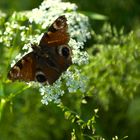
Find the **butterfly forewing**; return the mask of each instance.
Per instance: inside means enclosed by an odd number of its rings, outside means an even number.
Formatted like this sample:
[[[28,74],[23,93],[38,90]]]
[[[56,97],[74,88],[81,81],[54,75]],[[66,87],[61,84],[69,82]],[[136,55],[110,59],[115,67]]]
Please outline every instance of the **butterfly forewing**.
[[[18,80],[29,81],[33,81],[34,79],[35,72],[36,60],[33,52],[30,53],[26,55],[14,65],[11,69],[8,74],[8,78],[13,81]]]
[[[68,35],[67,30],[68,26],[66,22],[67,20],[65,16],[60,16],[59,18],[55,20],[53,24],[49,27],[48,32],[44,34],[40,42],[39,46],[43,46],[41,47],[47,46],[51,47],[52,46],[56,46],[64,44],[67,44],[69,41],[69,33]]]

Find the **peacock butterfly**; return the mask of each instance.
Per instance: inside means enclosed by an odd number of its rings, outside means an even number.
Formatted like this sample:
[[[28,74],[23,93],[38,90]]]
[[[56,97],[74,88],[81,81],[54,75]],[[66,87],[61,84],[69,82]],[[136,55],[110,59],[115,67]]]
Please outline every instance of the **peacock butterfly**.
[[[29,53],[20,59],[10,70],[8,74],[8,78],[13,81],[17,80],[29,82],[30,81],[36,81],[42,83],[47,83],[52,84],[59,78],[62,73],[62,72],[66,71],[68,67],[72,64],[71,53],[71,49],[68,44],[69,40],[69,35],[67,31],[68,27],[66,18],[63,14],[63,16],[58,17],[48,29],[48,30],[43,36],[40,41],[39,45],[31,45],[33,50],[33,51]]]

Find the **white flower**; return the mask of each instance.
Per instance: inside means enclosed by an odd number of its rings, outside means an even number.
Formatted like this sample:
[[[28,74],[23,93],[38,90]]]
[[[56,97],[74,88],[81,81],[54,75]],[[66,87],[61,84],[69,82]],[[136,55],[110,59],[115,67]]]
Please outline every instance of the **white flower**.
[[[20,17],[24,16],[29,23],[29,25],[24,26],[19,24],[15,22],[11,24],[11,23],[7,22],[6,24],[5,37],[1,39],[3,40],[5,39],[6,44],[9,40],[9,47],[12,41],[8,38],[6,38],[7,35],[11,37],[12,39],[15,34],[14,31],[18,28],[20,32],[21,40],[22,41],[27,43],[23,46],[23,51],[25,51],[24,55],[32,51],[31,47],[28,43],[34,44],[39,44],[39,42],[43,34],[39,33],[45,29],[47,32],[47,28],[53,23],[55,19],[62,15],[65,15],[67,19],[68,27],[68,31],[70,35],[70,38],[69,45],[72,49],[72,60],[73,64],[78,65],[74,67],[76,68],[70,68],[65,72],[62,75],[53,85],[46,85],[46,86],[33,82],[31,82],[28,84],[39,87],[39,90],[42,96],[42,103],[47,105],[50,102],[59,103],[61,102],[60,97],[65,93],[64,86],[68,89],[69,93],[76,92],[79,90],[84,93],[86,89],[86,82],[87,78],[81,74],[81,72],[78,68],[79,65],[86,64],[88,63],[88,56],[87,52],[83,51],[80,50],[84,48],[84,45],[87,40],[90,36],[88,18],[84,15],[77,12],[77,6],[74,4],[67,2],[61,2],[61,0],[44,0],[40,6],[39,7],[34,9],[30,12],[26,12],[21,14]],[[33,35],[31,31],[31,34],[30,32],[32,29],[32,24],[38,26],[39,30],[36,35]],[[20,55],[15,59],[17,60],[21,59],[21,55]]]
[[[53,101],[55,103],[59,103],[60,101],[59,97],[60,99],[60,95],[61,97],[64,93],[65,92],[61,89],[62,83],[60,79],[56,81],[53,85],[53,86],[48,85],[46,86],[39,85],[41,86],[40,89],[41,95],[43,96],[42,101],[42,103],[47,105],[49,101],[50,102]]]
[[[6,17],[6,14],[0,10],[0,18],[2,18]]]

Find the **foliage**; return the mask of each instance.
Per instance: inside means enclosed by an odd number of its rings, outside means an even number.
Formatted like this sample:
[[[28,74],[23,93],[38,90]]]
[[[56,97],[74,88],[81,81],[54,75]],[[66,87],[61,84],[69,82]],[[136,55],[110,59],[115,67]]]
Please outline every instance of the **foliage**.
[[[139,0],[122,0],[124,1],[118,0],[120,1],[116,0],[99,0],[101,1],[95,0],[79,0],[63,0],[66,1],[73,2],[77,4],[79,8],[80,11],[91,12],[93,17],[94,15],[94,13],[106,15],[108,18],[111,24],[112,24],[118,27],[116,28],[122,28],[120,27],[125,26],[125,31],[131,31],[131,29],[139,28],[139,23],[140,19],[139,17],[140,13],[140,9],[139,7],[140,5]],[[13,0],[15,1],[7,0],[1,0],[0,3],[0,9],[4,10],[9,12],[17,10],[17,11],[28,10],[36,7],[44,0],[29,0],[31,1],[26,0],[22,1],[23,0]],[[93,20],[92,23],[93,26],[92,26],[94,30],[100,31],[101,26],[103,25],[104,21],[102,22],[97,20]]]
[[[98,0],[79,0],[81,1],[75,0],[69,0],[72,2],[76,2],[74,3],[78,4],[80,10],[84,10],[85,11],[102,14],[107,16],[111,24],[115,25],[119,30],[122,26],[125,27],[125,33],[126,31],[128,32],[132,30],[133,29],[139,28],[140,16],[140,10],[139,6],[140,6],[139,0],[103,0],[98,1]],[[93,20],[92,26],[93,24],[93,29],[99,31],[104,22],[98,21]],[[132,11],[133,8],[133,13]]]
[[[139,95],[140,87],[139,89],[140,77],[139,69],[140,67],[140,47],[139,49],[140,43],[138,40],[137,36],[133,31],[128,34],[124,36],[122,28],[119,32],[113,26],[112,28],[109,24],[105,24],[101,30],[101,34],[97,34],[93,33],[95,44],[88,50],[90,54],[90,60],[89,65],[83,66],[83,72],[88,75],[89,81],[86,95],[90,98],[91,102],[95,102],[95,105],[99,104],[98,105],[99,112],[98,113],[99,116],[97,124],[98,129],[102,132],[103,131],[107,137],[112,136],[116,134],[120,136],[122,134],[126,135],[130,139],[135,139],[139,136],[138,131],[132,132],[132,127],[136,127],[138,130],[139,118],[138,108],[139,100]],[[138,114],[136,115],[135,113],[136,109]],[[109,127],[110,123],[113,126]]]

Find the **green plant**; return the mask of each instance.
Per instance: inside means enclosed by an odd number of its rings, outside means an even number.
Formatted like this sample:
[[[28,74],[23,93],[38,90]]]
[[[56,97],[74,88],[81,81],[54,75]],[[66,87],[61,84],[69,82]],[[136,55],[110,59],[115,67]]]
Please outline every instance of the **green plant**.
[[[97,35],[89,26],[88,18],[82,14],[75,11],[77,7],[75,4],[61,2],[57,0],[58,8],[57,5],[53,7],[52,1],[50,1],[50,5],[44,2],[40,7],[32,11],[20,12],[14,12],[11,16],[1,12],[0,15],[0,25],[1,29],[0,34],[0,112],[0,139],[6,140],[10,138],[10,139],[14,140],[18,139],[22,140],[27,139],[71,139],[73,140],[78,139],[82,140],[86,139],[101,140],[107,139],[117,140],[128,139],[139,139],[139,116],[139,109],[138,107],[140,103],[139,89],[140,77],[139,70],[140,66],[139,62],[140,52],[139,46],[140,44],[135,35],[135,33],[124,34],[123,29],[119,30],[106,23]],[[33,83],[27,84],[23,82],[15,82],[13,83],[7,80],[7,73],[10,68],[11,61],[17,56],[16,60],[21,58],[24,53],[28,53],[30,50],[30,43],[38,43],[41,37],[41,33],[46,31],[47,27],[51,24],[53,20],[61,14],[65,14],[69,19],[69,31],[71,35],[70,45],[73,49],[73,59],[74,65],[52,86],[44,86]],[[91,39],[92,45],[87,48],[88,54],[85,51],[84,44],[89,37],[93,37]],[[39,14],[39,18],[35,18],[37,14]],[[87,15],[92,13],[85,12]],[[41,97],[38,93],[42,93]]]

